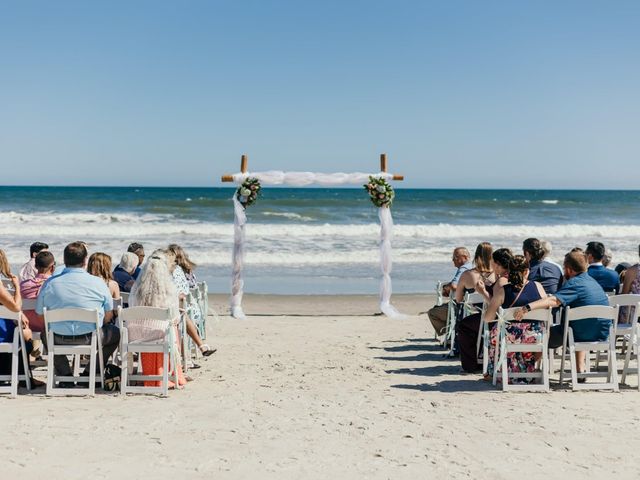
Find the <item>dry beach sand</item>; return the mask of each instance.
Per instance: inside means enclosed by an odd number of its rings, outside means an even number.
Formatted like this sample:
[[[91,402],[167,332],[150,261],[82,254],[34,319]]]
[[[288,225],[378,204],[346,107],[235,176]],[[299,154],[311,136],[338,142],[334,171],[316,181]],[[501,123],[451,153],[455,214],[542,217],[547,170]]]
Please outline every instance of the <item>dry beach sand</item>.
[[[377,316],[375,296],[245,296],[246,321],[237,321],[221,314],[219,322],[210,317],[210,341],[220,350],[191,373],[196,380],[165,399],[149,396],[120,396],[102,393],[93,398],[45,398],[43,389],[16,399],[0,398],[0,417],[3,427],[4,453],[0,461],[0,479],[34,477],[56,479],[143,478],[165,479],[324,478],[441,478],[506,479],[543,475],[547,479],[585,477],[626,479],[639,478],[636,455],[640,447],[640,392],[624,387],[620,393],[554,391],[549,394],[503,393],[474,376],[460,376],[457,362],[444,359],[424,313],[434,297],[411,295],[393,297],[396,307],[412,316],[399,321]],[[218,312],[225,313],[227,296],[214,295],[211,302]]]

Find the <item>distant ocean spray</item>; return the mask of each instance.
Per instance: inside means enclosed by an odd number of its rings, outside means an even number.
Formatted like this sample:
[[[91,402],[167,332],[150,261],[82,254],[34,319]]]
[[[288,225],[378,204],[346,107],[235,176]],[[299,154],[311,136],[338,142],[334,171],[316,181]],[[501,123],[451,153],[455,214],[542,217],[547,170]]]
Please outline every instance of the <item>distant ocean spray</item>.
[[[463,245],[471,249],[484,240],[519,251],[523,239],[532,236],[550,240],[554,248],[553,258],[559,261],[566,250],[594,239],[603,241],[613,251],[615,263],[623,261],[635,263],[640,239],[640,191],[551,191],[398,189],[392,212],[395,223],[393,244],[394,292],[401,293],[432,291],[435,281],[451,277],[450,255],[453,247]],[[232,188],[170,188],[0,187],[0,244],[15,267],[27,259],[29,243],[36,240],[47,242],[61,261],[63,245],[74,240],[88,241],[92,251],[105,251],[117,261],[130,241],[143,242],[148,252],[172,242],[182,244],[197,264],[199,277],[208,281],[213,292],[228,292],[229,284],[233,225]],[[363,189],[314,189],[266,188],[258,203],[248,209],[246,275],[246,292],[276,293],[377,293],[379,275],[377,242],[379,231],[376,212]]]

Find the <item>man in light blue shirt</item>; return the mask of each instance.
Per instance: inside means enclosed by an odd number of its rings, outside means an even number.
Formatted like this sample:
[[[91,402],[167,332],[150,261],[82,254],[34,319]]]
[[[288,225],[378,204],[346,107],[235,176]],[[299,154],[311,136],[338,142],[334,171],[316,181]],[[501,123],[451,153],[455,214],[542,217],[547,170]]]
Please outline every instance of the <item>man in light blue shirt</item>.
[[[102,336],[103,356],[105,364],[118,345],[120,337],[119,329],[110,322],[113,318],[113,301],[109,290],[104,280],[90,274],[85,270],[88,256],[86,246],[81,242],[75,242],[66,246],[64,252],[65,269],[59,274],[51,277],[44,283],[37,298],[36,305],[36,314],[42,316],[44,309],[51,310],[66,308],[98,309]],[[54,324],[51,329],[54,333],[54,340],[56,344],[67,345],[80,345],[89,344],[91,340],[91,333],[95,331],[95,326],[85,323],[71,320]],[[63,376],[71,375],[71,368],[65,355],[56,355],[54,361],[56,374]],[[45,338],[42,343],[47,343]]]
[[[442,286],[443,296],[448,297],[455,293],[460,277],[464,272],[474,267],[470,259],[470,252],[464,247],[457,247],[453,252],[452,257],[452,261],[457,270],[450,282]],[[443,334],[447,322],[448,306],[445,304],[439,306],[435,306],[428,311],[428,316],[437,335]]]

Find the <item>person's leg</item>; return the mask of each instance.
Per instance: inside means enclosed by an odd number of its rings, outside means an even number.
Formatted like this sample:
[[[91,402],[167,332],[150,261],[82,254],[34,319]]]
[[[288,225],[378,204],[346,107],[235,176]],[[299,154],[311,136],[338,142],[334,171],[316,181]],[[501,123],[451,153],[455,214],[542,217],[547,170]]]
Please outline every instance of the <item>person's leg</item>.
[[[204,344],[198,332],[197,328],[191,319],[187,315],[186,320],[186,327],[187,333],[192,339],[203,356],[207,357],[216,351],[216,348],[211,349],[208,345]]]
[[[428,316],[435,331],[437,335],[442,335],[447,322],[448,309],[449,309],[448,305],[444,304],[446,305],[435,306],[428,311]]]
[[[202,340],[198,333],[197,328],[193,322],[189,317],[186,317],[186,327],[187,333],[192,339],[199,349],[203,344]]]
[[[91,336],[89,335],[68,336],[60,335],[54,333],[54,341],[56,345],[86,345],[90,343]],[[70,376],[73,374],[68,360],[66,355],[54,355],[54,371],[57,376]],[[46,335],[42,335],[42,344],[47,348],[47,342]]]
[[[555,325],[550,328],[548,348],[553,349],[558,348],[562,346],[563,337],[564,333],[564,326],[561,324]]]
[[[102,340],[103,360],[105,365],[107,364],[109,359],[113,353],[119,345],[120,339],[120,331],[118,327],[112,323],[107,323],[102,326],[101,332]]]
[[[477,338],[480,326],[481,317],[479,313],[467,317],[457,324],[457,341],[460,352],[460,356],[462,368],[467,372],[472,373],[481,370],[481,366],[477,363]]]

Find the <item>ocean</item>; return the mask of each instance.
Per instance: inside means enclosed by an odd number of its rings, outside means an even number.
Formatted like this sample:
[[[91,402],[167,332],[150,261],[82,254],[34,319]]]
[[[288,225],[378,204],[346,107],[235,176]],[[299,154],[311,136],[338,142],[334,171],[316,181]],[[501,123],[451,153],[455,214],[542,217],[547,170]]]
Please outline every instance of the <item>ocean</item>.
[[[451,252],[455,246],[465,246],[472,251],[480,241],[489,241],[496,247],[508,247],[520,253],[522,241],[531,236],[552,241],[552,258],[559,262],[570,248],[598,239],[613,251],[614,265],[623,261],[637,263],[640,238],[640,191],[451,190],[398,189],[392,211],[395,222],[393,244],[393,289],[395,293],[432,292],[437,280],[449,280],[452,275]],[[66,187],[0,187],[0,244],[15,269],[27,260],[29,244],[35,241],[45,241],[60,262],[65,244],[75,240],[87,241],[92,252],[101,251],[110,254],[116,264],[130,242],[141,242],[148,253],[169,243],[180,243],[198,265],[196,272],[199,278],[207,281],[212,292],[229,292],[233,233],[232,188]],[[252,293],[287,294],[334,294],[377,293],[379,285],[378,244],[379,228],[377,214],[364,189],[282,188],[264,187],[261,199],[248,209],[245,291]]]

